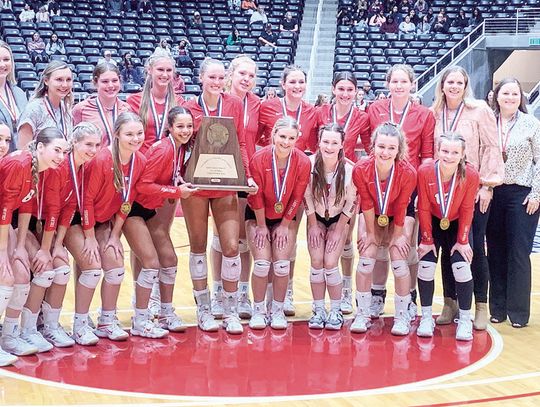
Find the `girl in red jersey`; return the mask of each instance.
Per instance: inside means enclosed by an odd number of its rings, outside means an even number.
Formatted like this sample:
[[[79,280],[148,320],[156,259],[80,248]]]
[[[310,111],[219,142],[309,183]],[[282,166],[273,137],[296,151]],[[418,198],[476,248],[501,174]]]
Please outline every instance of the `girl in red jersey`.
[[[372,274],[375,264],[378,247],[382,245],[389,247],[392,268],[395,278],[395,311],[394,324],[391,332],[395,335],[408,335],[410,327],[410,320],[408,309],[411,297],[410,292],[410,274],[407,262],[410,246],[410,237],[403,231],[407,207],[416,184],[416,172],[406,159],[407,155],[407,146],[403,132],[394,123],[384,123],[375,129],[372,144],[373,154],[369,157],[357,162],[353,171],[353,180],[359,192],[362,212],[365,220],[365,231],[359,228],[358,247],[360,255],[356,276],[356,285],[357,313],[351,328],[352,332],[363,333],[370,327],[370,315]]]
[[[226,87],[229,93],[239,97],[243,104],[243,120],[248,158],[250,159],[255,152],[259,122],[260,99],[252,92],[257,72],[257,67],[254,61],[248,56],[238,56],[230,63]],[[238,192],[238,212],[240,228],[239,245],[242,267],[239,283],[238,306],[238,313],[241,318],[250,318],[252,314],[251,302],[249,298],[249,281],[251,265],[251,257],[246,239],[245,220],[245,210],[247,203],[247,192]],[[223,316],[223,286],[220,273],[222,257],[217,232],[214,228],[211,252],[211,258],[214,281],[212,299],[212,313],[217,318]]]
[[[418,248],[419,261],[418,282],[422,311],[422,317],[417,330],[417,335],[423,337],[433,337],[435,322],[432,316],[432,303],[434,291],[434,278],[439,249],[450,256],[459,304],[459,317],[455,339],[468,341],[473,339],[473,329],[470,311],[473,291],[473,284],[470,264],[473,256],[473,250],[468,242],[474,210],[474,202],[479,182],[479,175],[473,166],[465,163],[465,138],[455,133],[445,133],[439,137],[437,150],[438,160],[423,164],[418,171],[418,213],[420,224],[421,241]]]
[[[45,276],[43,271],[35,269],[31,263],[26,245],[27,241],[35,240],[35,236],[27,231],[38,229],[40,222],[36,218],[31,221],[33,207],[37,205],[38,215],[42,213],[43,191],[41,187],[44,177],[44,171],[50,168],[57,168],[63,160],[67,145],[61,132],[53,128],[48,128],[39,132],[34,139],[28,146],[28,151],[17,151],[2,159],[0,166],[0,271],[4,277],[13,282],[11,297],[7,305],[6,317],[3,324],[1,344],[3,350],[16,355],[26,355],[38,352],[39,348],[32,344],[31,340],[34,336],[30,332],[23,338],[20,329],[19,317],[25,303],[30,287],[30,270],[34,271],[34,284]],[[16,231],[16,236],[10,233],[10,223]]]
[[[322,106],[319,110],[319,120],[321,124],[336,123],[343,127],[345,134],[343,149],[346,158],[352,161],[353,163],[357,161],[355,150],[359,138],[367,152],[369,150],[370,138],[369,123],[367,114],[354,106],[357,89],[357,80],[351,72],[340,72],[336,74],[332,83],[332,92],[334,96],[334,102],[330,105]],[[346,314],[352,313],[352,277],[354,258],[354,251],[352,243],[352,232],[353,228],[349,228],[346,242],[341,259],[341,263],[343,272],[343,285],[341,311]],[[356,218],[355,215],[350,224],[354,225]]]
[[[110,145],[113,138],[113,126],[117,116],[123,112],[130,111],[131,107],[125,102],[118,98],[118,94],[121,89],[121,77],[120,72],[117,66],[109,63],[104,62],[97,65],[94,69],[92,76],[92,80],[98,94],[88,98],[80,102],[75,105],[72,112],[74,125],[83,122],[90,122],[96,125],[102,131],[102,148]]]
[[[248,325],[253,329],[264,329],[267,324],[266,307],[264,301],[270,267],[273,266],[273,297],[270,315],[270,326],[274,329],[286,329],[287,323],[283,308],[288,284],[290,268],[290,258],[296,244],[297,224],[296,215],[309,181],[311,163],[307,156],[294,147],[299,135],[299,127],[295,120],[285,116],[277,121],[272,132],[273,145],[265,147],[254,154],[250,164],[255,180],[259,186],[259,192],[249,197],[246,213],[248,240],[254,260],[252,283],[254,299],[253,315]]]
[[[125,272],[124,265],[123,248],[120,239],[122,227],[127,216],[130,212],[135,193],[135,189],[144,168],[146,160],[139,150],[144,140],[143,126],[140,118],[135,113],[125,112],[118,116],[114,128],[114,139],[112,145],[100,151],[85,169],[84,190],[82,197],[82,226],[85,240],[75,239],[68,246],[82,272],[76,284],[76,309],[74,325],[75,340],[92,344],[97,343],[97,338],[91,336],[89,331],[85,327],[88,323],[88,311],[94,291],[100,279],[102,268],[104,276],[101,287],[102,307],[97,327],[94,333],[99,337],[107,337],[112,340],[125,340],[129,336],[121,327],[116,316],[116,305],[120,287]]]
[[[200,191],[181,201],[190,242],[190,271],[194,289],[194,294],[197,305],[198,324],[202,330],[211,331],[219,328],[211,312],[210,296],[207,286],[207,266],[206,253],[208,218],[209,208],[211,208],[218,232],[222,253],[221,273],[224,291],[224,327],[229,333],[238,334],[243,331],[237,312],[237,286],[241,271],[241,262],[239,254],[239,239],[238,200],[235,192],[224,191]],[[225,81],[225,69],[221,61],[208,58],[200,65],[200,78],[202,86],[202,93],[198,98],[188,101],[185,105],[193,114],[195,131],[198,131],[203,116],[211,116],[232,117],[235,125],[243,163],[249,185],[257,187],[250,175],[244,133],[242,101],[236,96],[223,93]]]
[[[66,140],[72,129],[72,120],[71,113],[73,102],[73,95],[72,91],[73,83],[73,74],[67,63],[59,60],[53,60],[47,66],[42,73],[38,84],[31,99],[21,114],[18,124],[18,148],[23,149],[34,137],[41,130],[48,127],[55,127],[62,131]]]
[[[43,233],[34,235],[37,239],[29,239],[27,245],[29,253],[33,259],[32,268],[41,274],[32,281],[28,298],[22,313],[22,336],[40,349],[50,348],[51,344],[57,347],[68,347],[76,343],[66,333],[59,323],[59,318],[66,289],[70,276],[70,268],[68,254],[63,245],[64,237],[80,201],[80,192],[78,188],[82,174],[76,170],[94,157],[101,142],[101,133],[97,127],[90,123],[81,123],[75,127],[70,137],[72,151],[57,169],[47,171],[41,186],[43,190],[43,207],[42,212],[44,220]],[[37,320],[40,309],[43,314],[43,327],[37,334]],[[34,216],[38,215],[34,209]]]
[[[411,95],[414,85],[414,70],[408,65],[397,64],[391,67],[386,73],[386,83],[391,96],[387,99],[378,100],[371,104],[368,110],[371,132],[382,123],[390,122],[399,126],[405,135],[408,147],[408,160],[416,170],[422,162],[433,158],[433,150],[435,118],[428,108],[411,102]],[[371,316],[376,318],[383,313],[386,293],[386,283],[388,276],[388,247],[380,247],[373,276]],[[417,240],[417,223],[415,219],[415,195],[409,204],[405,221],[405,233],[409,238],[412,249],[409,253],[411,257],[407,260],[411,274],[411,305],[409,310],[411,317],[415,318],[417,313],[416,300],[416,273],[418,266],[418,259],[416,250]],[[361,228],[364,223],[360,222]]]
[[[140,116],[142,121],[145,133],[145,139],[140,152],[144,154],[154,142],[159,141],[162,137],[166,136],[166,117],[169,110],[173,107],[183,104],[183,97],[174,95],[173,81],[175,62],[170,55],[161,53],[154,54],[147,59],[146,66],[146,80],[141,92],[129,95],[126,101],[130,105],[132,110]]]
[[[343,324],[343,316],[341,310],[342,278],[339,272],[338,263],[349,235],[350,223],[356,212],[356,188],[351,179],[353,166],[344,156],[343,147],[345,137],[345,131],[339,124],[326,124],[320,131],[319,142],[319,147],[316,154],[310,157],[311,165],[311,181],[306,191],[304,201],[307,218],[308,249],[311,259],[310,279],[313,298],[313,315],[308,323],[309,328],[339,330]],[[324,299],[327,287],[331,303],[330,313],[326,314]]]
[[[186,329],[181,320],[175,313],[172,302],[174,285],[177,271],[177,258],[171,238],[168,225],[172,222],[172,218],[163,223],[156,215],[156,210],[162,206],[166,199],[175,200],[179,198],[187,198],[196,190],[190,184],[182,183],[182,178],[185,168],[185,164],[191,153],[190,141],[193,133],[193,121],[190,111],[181,107],[174,107],[169,111],[167,119],[169,136],[152,145],[146,154],[147,163],[136,189],[137,197],[123,227],[123,231],[130,246],[142,267],[136,278],[136,297],[135,312],[131,334],[153,338],[164,337],[170,331],[178,332]],[[159,326],[155,326],[147,309],[152,287],[158,280],[161,292],[161,304],[159,320]]]

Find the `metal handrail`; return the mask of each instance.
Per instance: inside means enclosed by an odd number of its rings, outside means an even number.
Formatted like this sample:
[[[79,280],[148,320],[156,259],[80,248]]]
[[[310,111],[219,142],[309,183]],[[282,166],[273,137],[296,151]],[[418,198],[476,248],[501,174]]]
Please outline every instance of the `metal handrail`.
[[[540,104],[540,97],[539,99],[540,93],[540,81],[525,95],[527,96],[529,105],[534,106],[538,104]]]

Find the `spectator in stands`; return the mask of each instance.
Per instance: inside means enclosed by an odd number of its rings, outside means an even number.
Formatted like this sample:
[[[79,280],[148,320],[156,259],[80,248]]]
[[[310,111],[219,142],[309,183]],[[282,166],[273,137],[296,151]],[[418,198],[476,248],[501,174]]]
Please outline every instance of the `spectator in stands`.
[[[138,70],[136,69],[131,61],[128,61],[127,63],[121,71],[121,76],[123,84],[136,84],[142,87],[144,83],[144,79]]]
[[[369,6],[368,13],[371,15],[375,15],[382,11],[384,14],[384,7],[381,1],[377,0],[376,0]]]
[[[50,16],[59,16],[60,14],[60,7],[58,3],[54,0],[48,0],[47,4],[45,5]]]
[[[411,2],[410,4],[409,0],[401,0],[399,7],[400,13],[403,15],[407,15],[412,7]]]
[[[447,34],[449,29],[449,25],[447,19],[443,14],[439,13],[437,17],[437,21],[432,25],[431,32],[436,33]]]
[[[240,34],[237,28],[234,28],[232,32],[229,35],[226,40],[226,45],[240,45],[241,43],[241,39]]]
[[[383,25],[382,24],[386,22],[386,18],[384,15],[384,11],[381,9],[369,19],[368,25],[371,27],[380,27]]]
[[[415,4],[414,5],[414,11],[415,9],[417,15],[421,18],[427,13],[428,9],[428,4],[426,0],[417,0]]]
[[[100,58],[99,57],[98,64],[105,62],[113,65],[117,66],[117,62],[112,58],[112,52],[109,50],[105,50],[104,53],[104,57]]]
[[[125,11],[130,12],[134,10],[137,11],[138,9],[138,1],[136,0],[125,0],[123,5],[125,10]]]
[[[0,2],[0,13],[12,13],[13,11],[12,3],[11,0],[3,0],[1,1]]]
[[[362,111],[366,111],[368,106],[367,102],[364,97],[365,93],[364,89],[361,88],[357,90],[356,99],[355,103],[356,107]]]
[[[367,0],[358,0],[356,4],[356,13],[360,15],[364,12],[367,12],[368,8],[368,4]]]
[[[418,25],[417,30],[417,34],[427,34],[431,32],[431,25],[429,22],[429,17],[426,15],[424,15],[420,24]]]
[[[485,100],[489,107],[490,106],[493,110],[494,104],[494,98],[493,100],[494,94],[494,90],[492,89],[490,89],[486,95]]]
[[[37,23],[48,22],[50,22],[50,16],[45,6],[41,6],[35,16],[36,20]]]
[[[27,46],[29,54],[31,58],[34,63],[43,62],[48,62],[48,56],[45,50],[46,46],[45,43],[38,32],[33,32],[32,39],[28,42]]]
[[[473,11],[472,16],[469,21],[469,25],[472,26],[476,26],[482,23],[483,19],[482,14],[479,8],[475,8]]]
[[[138,10],[139,14],[153,14],[153,9],[152,2],[148,0],[140,0],[138,4]]]
[[[174,47],[172,55],[176,62],[179,67],[193,67],[193,62],[191,58],[189,53],[189,49],[190,43],[186,38],[182,38],[179,42],[178,46]]]
[[[369,102],[375,100],[375,94],[371,88],[371,85],[369,81],[365,81],[363,85],[364,97],[365,100]]]
[[[408,14],[408,15],[410,18],[410,22],[414,24],[415,26],[418,25],[421,20],[421,18],[419,17],[414,9],[411,9]]]
[[[121,66],[124,68],[128,66],[129,64],[133,64],[132,60],[132,56],[131,52],[128,51],[123,54],[122,59]]]
[[[397,5],[394,5],[390,10],[389,14],[386,17],[386,18],[393,17],[395,22],[396,21],[398,25],[399,24],[403,21],[403,16],[399,11],[399,9]]]
[[[19,16],[19,20],[22,22],[34,21],[35,17],[35,12],[31,8],[29,4],[25,4],[24,7]]]
[[[246,14],[252,14],[256,9],[257,11],[257,6],[253,0],[243,0],[241,6],[242,11]]]
[[[399,29],[397,22],[396,22],[392,16],[389,16],[386,20],[380,27],[380,32],[383,33],[390,33],[397,34]]]
[[[40,6],[41,6],[41,1],[39,0],[31,0],[27,1],[27,3],[34,12],[36,12],[38,11]]]
[[[251,25],[260,21],[263,25],[268,23],[268,18],[265,12],[265,9],[263,5],[259,5],[256,11],[251,15],[249,23]]]
[[[267,23],[264,28],[265,28],[264,32],[262,32],[260,37],[259,38],[259,43],[263,46],[270,46],[276,48],[277,46],[278,34],[273,32],[272,31],[272,25],[269,23]]]
[[[172,56],[171,48],[166,38],[161,38],[160,42],[156,48],[155,49],[154,54],[164,54],[170,56]]]
[[[173,88],[174,94],[177,96],[181,96],[184,92],[185,94],[185,82],[182,76],[176,71],[173,78]]]
[[[452,25],[453,27],[457,27],[458,28],[463,29],[469,26],[469,19],[466,15],[464,10],[460,8],[458,16],[453,20]]]
[[[421,96],[415,93],[413,94],[411,94],[410,99],[411,102],[420,105],[422,105],[422,100]]]
[[[318,107],[329,103],[329,99],[327,94],[319,94],[314,105],[316,107]]]
[[[381,90],[377,92],[376,96],[376,100],[380,100],[387,99],[387,96],[385,92]]]
[[[433,25],[437,19],[437,15],[435,15],[433,8],[430,7],[428,10],[428,12],[426,14],[428,18],[430,25]]]
[[[269,87],[265,89],[265,93],[264,100],[266,100],[273,99],[277,97],[277,93],[275,88]]]
[[[297,35],[298,31],[298,21],[295,17],[294,19],[291,12],[286,12],[284,17],[280,25],[280,31],[283,32],[290,32],[296,35]]]
[[[229,9],[231,10],[235,10],[239,11],[240,9],[241,4],[241,0],[228,0]]]
[[[122,0],[107,0],[106,5],[108,9],[113,11],[120,12],[121,12],[123,8],[123,4]]]
[[[354,23],[354,12],[351,6],[342,6],[338,12],[337,16],[337,20],[339,25],[353,25]]]
[[[407,14],[404,21],[399,25],[399,31],[400,37],[404,34],[414,34],[416,31],[416,27],[414,23],[412,23],[410,18]]]
[[[65,48],[63,42],[59,39],[57,34],[53,33],[46,46],[45,51],[49,57],[52,55],[65,55],[66,53]]]
[[[196,29],[201,29],[202,27],[203,21],[200,12],[196,11],[195,11],[192,18],[190,19],[189,24],[190,27]]]

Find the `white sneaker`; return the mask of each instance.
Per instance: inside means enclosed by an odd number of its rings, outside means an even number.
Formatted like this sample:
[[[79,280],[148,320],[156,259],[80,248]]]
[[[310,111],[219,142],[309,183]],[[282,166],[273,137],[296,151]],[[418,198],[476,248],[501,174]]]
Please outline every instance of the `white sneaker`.
[[[41,332],[44,338],[56,347],[60,348],[74,346],[75,342],[65,331],[61,325],[57,325],[57,326],[53,328],[45,325]]]
[[[211,307],[211,312],[214,317],[218,319],[222,319],[224,315],[223,296],[223,292],[221,291],[217,291],[213,293],[212,292]]]
[[[223,326],[228,334],[239,334],[243,333],[243,327],[238,316],[234,314],[230,314],[225,317],[223,321]]]
[[[53,345],[46,340],[41,333],[38,332],[36,328],[32,328],[34,329],[22,330],[20,336],[23,340],[37,348],[39,353],[49,351],[53,349]]]
[[[239,317],[243,319],[247,319],[251,318],[253,313],[252,308],[251,302],[249,298],[248,293],[242,293],[239,295],[237,308],[239,316]]]
[[[316,308],[313,310],[313,314],[311,317],[308,322],[308,328],[311,329],[323,329],[325,326],[325,322],[327,317],[326,312],[324,308]]]
[[[168,331],[156,325],[152,320],[145,318],[140,319],[133,316],[132,321],[132,327],[130,331],[131,335],[157,339],[162,338],[168,335]]]
[[[265,329],[268,324],[266,314],[258,312],[255,312],[252,316],[249,322],[249,327],[252,329],[256,330],[260,330]]]
[[[3,367],[11,365],[15,363],[18,359],[18,357],[12,354],[5,351],[1,348],[0,349],[0,367]]]
[[[285,316],[295,316],[295,309],[293,295],[293,291],[289,289],[286,293],[285,300],[284,298],[283,312]]]
[[[419,325],[417,329],[417,335],[420,337],[432,337],[434,332],[435,325],[435,321],[434,320],[431,316],[429,317],[425,317],[423,316],[420,321]]]
[[[469,318],[459,318],[457,321],[456,340],[465,341],[471,341],[473,338],[473,321]]]
[[[352,289],[348,288],[344,288],[343,290],[342,288],[342,294],[340,308],[342,313],[347,315],[352,313],[353,311],[352,298]]]
[[[417,304],[411,301],[409,304],[408,309],[409,316],[411,321],[413,321],[415,320],[417,316],[418,308]]]
[[[35,346],[29,343],[24,340],[18,335],[6,335],[2,336],[1,341],[1,346],[3,350],[9,353],[19,356],[33,355],[39,352],[39,349]]]
[[[77,344],[85,346],[90,346],[98,344],[99,338],[94,334],[94,330],[89,324],[85,323],[78,326],[74,324],[72,337]]]
[[[115,318],[111,321],[104,322],[100,317],[98,320],[98,324],[94,332],[97,337],[103,338],[107,338],[114,341],[122,341],[126,340],[129,336],[127,332],[123,330],[118,320]]]
[[[174,312],[169,314],[160,316],[158,322],[160,327],[171,332],[182,332],[186,330],[186,326],[183,323],[182,319],[177,315]]]
[[[330,310],[326,319],[325,324],[325,329],[328,330],[340,330],[343,325],[344,321],[343,315],[341,311],[339,310]]]
[[[410,318],[408,313],[400,313],[394,317],[394,323],[391,332],[393,335],[400,336],[404,336],[409,334],[410,328]]]
[[[287,320],[285,316],[284,311],[280,311],[272,314],[270,320],[270,325],[272,329],[279,330],[285,330],[287,327]]]
[[[384,312],[384,298],[381,296],[377,295],[373,295],[371,301],[370,310],[370,314],[372,318],[379,318]]]
[[[367,331],[371,325],[371,319],[368,317],[358,312],[356,315],[354,320],[350,327],[350,331],[353,333],[363,333],[367,332]]]
[[[197,315],[198,325],[201,330],[208,332],[214,332],[219,329],[219,325],[210,311],[208,305],[200,305],[197,310]]]
[[[152,317],[156,318],[159,316],[161,309],[161,302],[155,298],[151,296],[149,300],[148,307],[148,315],[152,316]]]

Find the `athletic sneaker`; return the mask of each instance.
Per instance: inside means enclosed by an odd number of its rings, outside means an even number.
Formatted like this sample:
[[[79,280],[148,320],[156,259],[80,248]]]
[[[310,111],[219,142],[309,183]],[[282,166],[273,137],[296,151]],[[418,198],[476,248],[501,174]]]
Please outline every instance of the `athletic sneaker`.
[[[183,322],[181,318],[173,312],[166,315],[161,315],[158,322],[160,327],[171,332],[182,332],[186,330],[186,327]]]
[[[270,325],[272,329],[279,330],[285,330],[287,327],[287,319],[286,319],[284,311],[278,311],[274,313],[273,313],[270,318]]]
[[[325,325],[325,322],[327,317],[325,309],[318,307],[320,308],[316,308],[313,310],[313,314],[312,316],[308,322],[308,327],[311,329],[323,329]]]
[[[153,316],[151,317],[156,318],[159,316],[161,308],[161,302],[157,300],[151,296],[149,300],[148,307],[148,315]]]
[[[209,305],[202,305],[198,306],[197,311],[197,315],[198,325],[201,330],[208,332],[216,332],[219,328],[219,324],[217,323],[208,306]]]
[[[132,327],[130,331],[131,335],[157,339],[162,338],[168,335],[168,331],[156,325],[152,320],[145,318],[140,318],[132,317]]]
[[[212,293],[211,306],[211,311],[214,318],[218,319],[222,319],[224,315],[223,296],[223,291],[219,290]]]
[[[378,318],[384,313],[384,309],[385,301],[383,296],[379,295],[372,295],[371,303],[370,308],[370,314],[372,318]]]
[[[410,330],[410,318],[408,313],[400,313],[394,316],[394,323],[391,332],[393,335],[400,336],[404,336],[408,334]]]
[[[18,359],[18,357],[12,354],[5,351],[1,348],[0,349],[0,367],[3,367],[11,365],[15,363]]]
[[[127,332],[123,330],[117,318],[115,318],[111,321],[105,321],[100,317],[98,320],[98,324],[94,332],[97,337],[103,338],[107,338],[114,341],[122,341],[126,340],[129,336]]]
[[[344,288],[343,290],[342,288],[342,294],[340,308],[342,313],[347,315],[352,313],[353,312],[352,299],[352,289],[348,288]]]
[[[456,339],[462,341],[471,341],[473,338],[473,321],[469,318],[464,318],[462,317],[457,320]]]
[[[20,337],[20,333],[18,331],[13,335],[3,335],[1,339],[1,346],[3,350],[14,355],[23,356],[35,354],[39,352],[39,349],[35,346],[27,342]]]
[[[428,317],[422,317],[420,321],[419,325],[417,329],[417,335],[420,337],[432,337],[434,332],[435,324],[435,323],[434,319],[430,316]]]
[[[20,336],[23,340],[37,348],[39,353],[49,351],[53,349],[53,345],[46,340],[41,333],[38,332],[36,328],[32,328],[27,330],[22,330]]]
[[[408,309],[409,316],[411,321],[413,321],[415,320],[417,316],[418,308],[417,304],[411,301],[409,304]]]
[[[328,330],[339,330],[342,328],[344,321],[343,315],[341,311],[337,310],[330,310],[330,311],[325,322],[325,329]]]
[[[293,291],[289,289],[288,289],[285,296],[283,310],[285,316],[294,316],[295,314],[295,309],[293,297]]]
[[[252,317],[252,306],[247,292],[243,292],[239,295],[238,299],[238,303],[237,307],[238,313],[240,318],[244,319],[248,319]]]
[[[72,337],[78,345],[89,346],[96,345],[100,339],[94,334],[94,329],[88,324],[82,324],[78,326],[75,323],[74,325]]]
[[[371,325],[371,319],[368,317],[358,312],[356,315],[354,320],[350,327],[350,331],[353,333],[364,333],[368,330]]]
[[[239,334],[243,333],[243,327],[238,316],[234,314],[230,314],[225,317],[223,321],[223,326],[227,333],[232,334]]]
[[[57,325],[56,327],[49,327],[45,324],[41,332],[44,338],[56,347],[61,348],[73,346],[75,342],[65,331],[61,325]]]
[[[255,312],[252,316],[249,322],[249,327],[252,329],[257,330],[261,330],[265,329],[268,324],[268,322],[266,314],[259,312]]]

